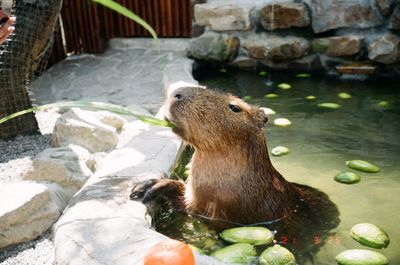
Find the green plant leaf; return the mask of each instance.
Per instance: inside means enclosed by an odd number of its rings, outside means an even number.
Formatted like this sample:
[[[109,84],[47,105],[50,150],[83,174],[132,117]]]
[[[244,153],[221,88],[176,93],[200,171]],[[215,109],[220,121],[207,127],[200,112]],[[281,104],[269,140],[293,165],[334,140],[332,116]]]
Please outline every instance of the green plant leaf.
[[[123,15],[129,18],[139,24],[147,30],[152,36],[152,37],[155,41],[158,48],[159,50],[160,48],[160,44],[159,40],[155,31],[148,23],[131,11],[118,3],[111,0],[92,0],[92,1],[107,7],[117,12],[122,15]]]
[[[133,116],[145,123],[152,125],[163,127],[174,127],[175,125],[168,121],[158,119],[154,117],[140,114],[131,111],[124,107],[118,105],[107,103],[99,102],[77,101],[64,101],[60,102],[54,103],[34,107],[14,113],[1,119],[0,120],[0,124],[1,124],[11,119],[28,113],[45,110],[53,108],[70,108],[74,107],[91,109],[100,110],[104,110],[123,115]]]

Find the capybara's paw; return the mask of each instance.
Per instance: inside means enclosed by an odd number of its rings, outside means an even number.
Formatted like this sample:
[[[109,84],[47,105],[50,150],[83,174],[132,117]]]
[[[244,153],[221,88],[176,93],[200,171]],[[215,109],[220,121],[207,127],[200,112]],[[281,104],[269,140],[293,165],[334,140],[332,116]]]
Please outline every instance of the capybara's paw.
[[[152,179],[148,180],[134,184],[134,185],[131,191],[130,198],[132,200],[138,199],[142,199],[145,195],[147,191],[153,187],[159,180],[160,179]]]
[[[167,197],[182,196],[184,188],[184,184],[180,182],[174,180],[168,179],[151,179],[135,184],[133,187],[130,195],[130,199],[134,200],[135,199],[142,199],[143,204],[149,201],[154,199],[159,195],[163,195]]]

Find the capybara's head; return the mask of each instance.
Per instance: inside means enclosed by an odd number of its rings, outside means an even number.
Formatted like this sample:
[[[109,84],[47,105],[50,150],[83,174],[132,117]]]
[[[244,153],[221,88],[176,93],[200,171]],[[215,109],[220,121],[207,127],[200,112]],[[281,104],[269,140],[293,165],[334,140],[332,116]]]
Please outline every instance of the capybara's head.
[[[166,104],[166,118],[177,125],[172,130],[183,139],[195,147],[200,150],[218,150],[248,141],[249,137],[253,137],[262,131],[264,126],[268,119],[263,110],[257,107],[250,105],[233,95],[199,87],[184,87],[176,90],[169,95]]]

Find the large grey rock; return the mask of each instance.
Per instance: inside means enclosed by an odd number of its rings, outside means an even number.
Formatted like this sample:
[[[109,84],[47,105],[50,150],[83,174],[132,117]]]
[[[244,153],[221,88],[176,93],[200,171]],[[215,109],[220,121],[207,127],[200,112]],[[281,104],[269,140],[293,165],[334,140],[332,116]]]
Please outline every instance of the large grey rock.
[[[269,36],[252,36],[252,37],[244,41],[243,46],[247,51],[250,58],[262,60],[282,61],[286,61],[298,58],[304,56],[308,53],[309,49],[309,43],[306,39],[298,37],[291,37]]]
[[[323,53],[327,54],[329,56],[336,56],[340,57],[351,56],[359,53],[363,45],[363,38],[356,36],[339,36],[337,37],[317,38],[312,41],[312,48],[314,52]]]
[[[207,33],[197,38],[193,38],[189,43],[187,50],[187,55],[191,58],[209,61],[220,62],[224,62],[231,61],[235,58],[238,51],[239,45],[239,39],[235,37],[231,36],[214,33]]]
[[[7,246],[29,241],[34,239],[50,228],[53,223],[57,220],[70,198],[69,194],[65,193],[63,189],[56,185],[47,185],[30,182],[18,182],[16,183],[2,183],[0,186],[0,249]]]
[[[307,27],[310,23],[310,19],[309,15],[308,10],[305,5],[302,3],[282,2],[284,3],[274,2],[276,3],[269,3],[259,10],[260,21],[263,27],[267,30],[284,29],[294,27]]]
[[[380,10],[382,14],[386,16],[390,15],[391,9],[392,6],[394,1],[392,0],[375,0],[376,3]]]
[[[54,229],[55,257],[56,264],[61,265],[67,264],[71,265],[78,264],[142,264],[144,256],[150,247],[167,238],[152,229],[146,217],[147,211],[145,206],[138,201],[129,201],[129,193],[134,183],[149,178],[159,178],[169,171],[175,159],[180,141],[169,129],[151,126],[138,121],[133,121],[126,124],[121,134],[121,144],[112,152],[106,155],[102,161],[102,165],[75,196]]]
[[[368,50],[368,56],[371,60],[385,64],[391,64],[395,63],[399,60],[400,44],[400,38],[393,34],[386,34],[376,39],[369,45]]]
[[[87,111],[76,108],[73,108],[62,115],[55,124],[52,141],[54,147],[66,146],[70,144],[74,144],[82,146],[89,150],[91,152],[97,152],[108,151],[114,148],[118,142],[118,129],[121,125],[117,118],[112,118],[116,116],[112,114],[105,115],[104,112],[98,113],[91,111]]]
[[[315,33],[319,33],[338,28],[369,28],[382,25],[384,22],[382,15],[379,13],[378,9],[374,7],[374,0],[349,0],[345,1],[339,0],[306,0],[307,4],[309,5],[312,12],[312,26]]]
[[[203,26],[209,26],[212,30],[217,31],[249,30],[251,26],[249,15],[251,5],[240,5],[233,3],[222,3],[218,2],[216,3],[196,4],[194,7],[194,15],[196,23]]]
[[[70,146],[55,148],[50,148],[46,149],[37,155],[33,161],[32,169],[25,174],[24,179],[28,180],[45,181],[54,182],[66,188],[76,192],[82,187],[91,175],[93,173],[89,168],[87,163],[91,157],[90,153],[82,147],[74,145],[68,145]]]
[[[391,16],[390,15],[389,24],[388,28],[395,30],[399,30],[400,28],[400,2],[396,7]]]

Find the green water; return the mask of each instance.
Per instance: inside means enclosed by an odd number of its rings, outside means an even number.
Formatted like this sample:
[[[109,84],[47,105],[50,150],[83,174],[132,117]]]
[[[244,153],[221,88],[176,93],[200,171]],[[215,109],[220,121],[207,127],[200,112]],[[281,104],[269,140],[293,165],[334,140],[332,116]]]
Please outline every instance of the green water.
[[[232,93],[240,97],[251,96],[249,103],[273,109],[277,114],[270,116],[265,131],[269,150],[276,146],[281,145],[288,147],[291,152],[288,156],[270,158],[274,165],[287,180],[316,188],[326,193],[340,211],[340,224],[326,235],[312,234],[295,235],[278,233],[277,242],[291,250],[299,259],[302,264],[335,264],[334,257],[343,250],[357,248],[368,249],[350,238],[349,231],[354,224],[366,222],[374,224],[382,228],[389,234],[391,242],[388,248],[377,251],[385,255],[391,264],[400,264],[400,80],[380,80],[360,81],[331,79],[324,77],[297,78],[292,74],[275,74],[261,77],[255,72],[235,72],[221,73],[217,71],[201,78],[200,83],[215,88]],[[209,252],[223,244],[218,238],[216,233],[207,229],[206,225],[195,219],[191,219],[175,213],[171,223],[161,218],[166,223],[158,227],[159,231],[202,247]],[[361,177],[361,182],[350,185],[338,183],[333,180],[334,175],[343,170],[351,170],[346,167],[345,162],[354,159],[362,159],[378,165],[382,170],[378,173],[369,173],[357,172]],[[273,125],[273,119],[282,117],[289,119],[293,124],[287,128],[280,128]],[[342,105],[338,110],[326,110],[318,108],[317,103],[332,102]],[[353,96],[349,99],[340,99],[337,94],[341,92],[347,92]],[[293,86],[288,90],[278,89],[277,85],[284,82]],[[273,99],[264,99],[266,93],[277,93],[280,97]],[[388,101],[390,106],[384,107],[377,106],[380,101]],[[307,253],[303,252],[304,243],[312,247]],[[304,98],[313,94],[317,99],[312,101]]]

